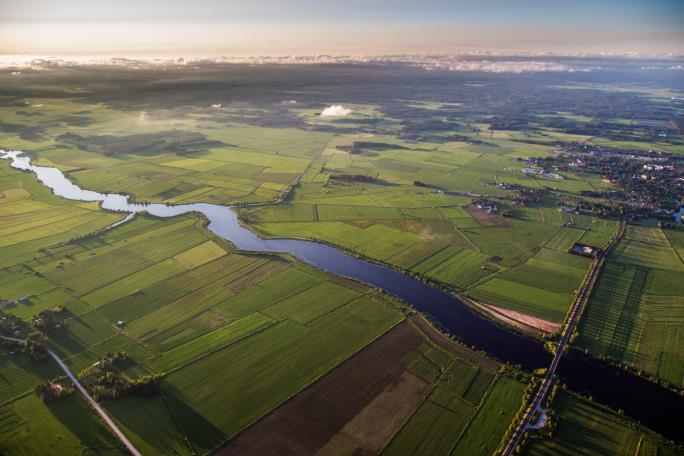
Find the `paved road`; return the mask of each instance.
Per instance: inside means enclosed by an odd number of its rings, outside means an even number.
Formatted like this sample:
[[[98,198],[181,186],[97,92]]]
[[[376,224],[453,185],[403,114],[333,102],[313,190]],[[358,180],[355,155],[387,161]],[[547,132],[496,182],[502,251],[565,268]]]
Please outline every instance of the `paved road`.
[[[510,456],[516,448],[525,432],[530,426],[529,422],[538,408],[540,408],[550,389],[558,365],[570,340],[575,325],[590,295],[597,277],[608,253],[624,233],[625,225],[621,220],[618,231],[606,247],[593,262],[589,273],[584,281],[576,298],[565,329],[556,350],[554,357],[540,388],[515,431],[505,447],[503,452],[503,456]]]
[[[68,368],[58,356],[52,350],[47,349],[48,353],[59,366],[89,404],[100,416],[111,430],[126,448],[135,456],[141,456],[141,454],[100,406],[89,394],[85,388],[80,383],[77,378]],[[20,343],[25,343],[26,340],[3,336],[0,336],[0,338]]]

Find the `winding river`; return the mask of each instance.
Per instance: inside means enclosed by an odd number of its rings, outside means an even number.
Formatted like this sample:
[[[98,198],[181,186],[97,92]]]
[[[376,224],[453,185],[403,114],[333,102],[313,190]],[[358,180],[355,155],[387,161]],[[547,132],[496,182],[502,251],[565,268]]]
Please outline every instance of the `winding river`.
[[[529,370],[548,366],[552,358],[539,341],[509,331],[478,315],[465,304],[453,296],[390,268],[355,258],[327,245],[311,241],[288,239],[262,239],[239,223],[237,215],[230,207],[204,203],[175,205],[130,203],[128,195],[100,193],[82,189],[67,179],[58,168],[31,165],[30,158],[17,151],[0,151],[0,158],[9,159],[13,168],[34,173],[41,182],[58,196],[73,200],[99,202],[103,209],[131,214],[145,212],[158,217],[172,217],[189,213],[201,213],[209,220],[208,229],[218,236],[231,242],[240,250],[291,254],[301,261],[328,272],[352,278],[383,290],[398,297],[429,316],[446,330],[466,344],[487,352],[501,360],[520,365]],[[617,409],[673,440],[684,442],[681,425],[684,421],[684,398],[664,388],[576,351],[572,356],[563,357],[557,372],[569,388],[593,397],[596,401]]]

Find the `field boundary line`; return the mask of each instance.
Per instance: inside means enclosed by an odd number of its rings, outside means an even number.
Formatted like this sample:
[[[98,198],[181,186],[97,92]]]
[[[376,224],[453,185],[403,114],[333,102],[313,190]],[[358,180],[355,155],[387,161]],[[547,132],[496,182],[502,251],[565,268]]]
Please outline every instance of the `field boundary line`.
[[[408,423],[418,412],[422,407],[428,401],[430,397],[433,393],[439,386],[439,379],[434,383],[421,402],[405,420],[401,424],[385,443],[380,450],[378,454],[382,454],[388,448],[401,432]],[[421,439],[420,444],[427,438],[427,434]]]
[[[235,340],[215,348],[192,359],[180,365],[176,366],[170,370],[161,374],[164,378],[180,370],[204,359],[220,351],[238,343],[271,328],[279,323],[285,321],[285,319],[281,320],[276,320],[266,325]],[[182,345],[178,346],[182,348]]]
[[[469,420],[462,430],[458,438],[450,448],[449,454],[453,453],[454,449],[456,448],[470,427],[486,401],[494,387],[494,386],[499,380],[501,376],[497,373],[492,380],[489,385],[486,391]]]
[[[32,390],[28,390],[20,393],[12,397],[1,403],[0,402],[0,406],[7,406],[32,394]],[[66,378],[63,376],[59,376],[61,377],[57,377],[57,379],[61,379]]]
[[[200,288],[192,290],[180,296],[176,299],[158,308],[153,309],[144,313],[128,322],[129,324],[146,317],[148,315],[189,296],[190,295],[212,285],[216,284],[231,274],[239,272],[255,264],[256,266],[244,272],[226,283],[226,285],[261,267],[256,259],[236,271],[226,273],[215,280],[208,283]],[[158,351],[149,346],[142,340],[125,331],[121,331],[120,334],[124,335],[130,339],[137,342],[157,355]],[[190,320],[208,311],[221,304],[220,302],[207,308],[199,310],[186,318],[181,323],[185,321]],[[132,295],[134,293],[131,293],[111,302],[114,302]],[[239,294],[240,293],[229,295],[227,300]],[[98,313],[99,307],[91,310]],[[154,335],[163,334],[168,328],[163,331]],[[192,270],[192,269],[179,273],[182,274]],[[143,333],[140,337],[147,335]]]
[[[229,442],[237,438],[242,433],[261,420],[272,414],[286,403],[298,395],[304,392],[326,376],[330,374],[359,353],[369,347],[379,339],[391,331],[402,323],[409,319],[403,314],[401,319],[382,332],[372,339],[366,344],[354,352],[327,371],[321,374],[299,390],[284,399],[267,412],[246,424],[240,429],[227,439],[207,452],[209,454],[215,454],[217,449],[223,447]]]
[[[662,229],[663,228],[659,228],[671,250],[673,250],[675,254],[679,259],[682,264],[684,264],[684,260],[677,249],[673,246],[669,238]]]
[[[307,328],[311,324],[315,323],[336,311],[351,304],[353,302],[368,296],[372,300],[373,298],[368,295],[368,293],[364,294],[360,294],[359,296],[355,296],[336,307],[331,309],[320,315],[314,319],[306,323],[301,323],[289,317],[287,319],[292,321],[292,322]]]
[[[482,253],[482,252],[479,246],[472,241],[461,229],[461,228],[456,225],[452,222],[452,220],[447,218],[448,223],[455,229],[455,231],[459,233],[474,250],[478,253]]]
[[[174,410],[169,403],[166,396],[163,388],[160,388],[160,397],[166,409],[171,417],[173,421],[183,438],[184,443],[190,452],[191,455],[196,453],[191,441],[187,434],[185,430],[182,426],[178,418],[174,412]]]
[[[548,248],[552,250],[557,250],[548,246],[548,245],[550,241],[554,236],[560,232],[560,231],[564,226],[563,225],[559,226],[558,226],[544,242],[541,246],[543,248]],[[541,212],[541,207],[540,210]]]

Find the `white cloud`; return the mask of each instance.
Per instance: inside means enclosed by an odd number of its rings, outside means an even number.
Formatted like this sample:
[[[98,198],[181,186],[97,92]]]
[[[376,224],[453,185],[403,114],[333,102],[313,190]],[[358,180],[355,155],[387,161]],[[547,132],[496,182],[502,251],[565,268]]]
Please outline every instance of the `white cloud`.
[[[352,110],[344,107],[340,105],[331,105],[323,110],[319,116],[323,117],[346,116],[352,113]]]
[[[381,64],[388,63],[410,65],[427,70],[504,73],[559,72],[582,72],[606,70],[613,68],[610,62],[619,61],[623,63],[638,62],[638,58],[658,59],[654,62],[643,62],[642,70],[683,70],[683,55],[647,54],[639,55],[634,53],[622,54],[605,54],[598,57],[609,57],[613,60],[605,60],[607,67],[596,66],[596,55],[580,54],[482,52],[476,53],[421,54],[406,54],[365,56],[335,55],[216,57],[134,59],[126,58],[55,57],[45,57],[6,55],[0,55],[0,69],[9,68],[17,72],[25,68],[35,70],[82,65],[112,65],[139,69],[162,66],[196,68],[202,64],[244,64],[248,65],[271,64],[283,65],[312,64],[356,64],[360,63]],[[638,63],[634,63],[634,68],[639,68]]]
[[[505,73],[553,72],[587,72],[598,68],[594,68],[575,66],[571,66],[566,64],[550,61],[522,60],[472,60],[450,59],[432,59],[414,65],[429,70],[469,71],[478,72]]]

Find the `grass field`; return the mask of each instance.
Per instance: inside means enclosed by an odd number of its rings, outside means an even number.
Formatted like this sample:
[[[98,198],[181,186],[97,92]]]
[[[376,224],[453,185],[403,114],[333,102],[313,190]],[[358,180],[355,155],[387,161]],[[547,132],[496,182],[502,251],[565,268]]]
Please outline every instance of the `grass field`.
[[[95,451],[117,455],[118,442],[108,429],[103,425],[79,396],[73,396],[46,407],[37,397],[31,395],[15,401],[0,409],[2,420],[0,431],[0,450],[4,454],[79,454],[88,451]]]
[[[17,110],[26,114],[26,110],[0,107],[2,121],[19,123],[29,128],[40,128],[40,139],[26,140],[15,134],[0,133],[4,146],[22,149],[39,150],[40,164],[57,166],[66,171],[82,186],[96,190],[126,192],[141,200],[165,202],[181,202],[204,201],[220,203],[273,200],[307,168],[311,159],[321,153],[332,137],[330,133],[314,132],[291,128],[266,128],[238,125],[207,129],[207,122],[197,115],[176,119],[147,117],[138,112],[116,110],[101,104],[88,104],[66,99],[33,99],[30,103],[31,116],[16,115]],[[165,143],[158,138],[160,134],[177,139]],[[67,130],[76,140],[59,138]],[[184,152],[180,157],[177,153],[181,148]]]
[[[623,240],[616,246],[601,275],[580,326],[580,336],[577,341],[578,345],[591,351],[637,367],[679,386],[684,385],[684,334],[682,327],[684,316],[680,303],[684,290],[681,279],[684,269],[683,263],[663,232],[656,225],[630,225]]]
[[[55,315],[61,326],[49,334],[47,342],[76,373],[92,364],[101,356],[114,351],[126,351],[128,358],[124,373],[130,377],[152,372],[162,374],[161,396],[153,399],[127,399],[106,405],[109,411],[144,454],[204,454],[326,373],[404,319],[390,301],[370,293],[370,289],[275,256],[233,253],[230,245],[214,238],[197,218],[189,215],[165,221],[142,215],[114,230],[76,233],[74,240],[48,242],[28,257],[15,247],[25,241],[15,238],[4,250],[18,252],[0,272],[0,296],[10,299],[28,298],[3,310],[28,319],[40,310],[66,307]],[[32,364],[23,353],[12,353],[0,351],[2,370],[0,422],[3,426],[0,447],[12,453],[44,453],[51,438],[35,439],[33,434],[45,432],[60,439],[60,452],[104,451],[116,442],[76,396],[46,407],[30,392],[41,381],[61,376],[57,366],[47,360]],[[36,192],[41,199],[15,190],[9,194],[28,198],[25,210],[14,208],[11,217],[19,234],[22,224],[32,230],[42,211],[51,209],[52,196]],[[108,223],[119,218],[77,204],[64,206],[100,217]],[[42,421],[31,421],[25,410],[34,408]]]
[[[388,455],[399,454],[434,455],[465,454],[493,454],[499,445],[504,433],[520,406],[524,386],[514,381],[504,377],[495,378],[491,375],[468,366],[456,361],[447,368],[444,375],[423,404],[414,414],[383,453]]]
[[[566,253],[574,243],[581,241],[600,247],[607,243],[616,228],[615,222],[559,212],[548,198],[531,207],[515,208],[511,217],[501,219],[503,223],[483,224],[472,217],[472,210],[461,204],[443,204],[444,194],[413,190],[410,195],[403,187],[363,183],[335,182],[322,184],[313,182],[301,183],[295,190],[286,205],[241,210],[241,218],[259,228],[265,235],[302,237],[322,240],[375,259],[413,270],[482,301],[557,322],[562,322],[590,262]],[[371,159],[366,169],[380,165]],[[349,160],[361,160],[365,158],[354,155]],[[399,195],[404,195],[403,204],[399,204]]]
[[[520,157],[520,145],[513,142],[498,139],[489,145],[407,143],[388,135],[366,138],[349,134],[336,136],[291,195],[284,206],[247,209],[240,212],[244,220],[257,226],[267,234],[278,236],[301,236],[324,240],[379,260],[411,267],[448,245],[467,248],[486,255],[500,257],[504,266],[514,265],[534,253],[534,249],[549,241],[551,248],[567,249],[569,241],[585,234],[586,227],[575,227],[559,230],[563,220],[551,197],[532,207],[515,209],[506,223],[482,225],[462,206],[469,201],[458,193],[481,192],[492,196],[506,193],[496,186],[496,182],[521,182],[533,188],[540,186],[536,178],[523,178],[519,168],[512,167],[513,159]],[[360,143],[368,147],[359,153],[347,153],[347,148]],[[448,222],[448,230],[435,229],[435,221]],[[423,188],[410,185],[416,178],[427,185]],[[362,176],[364,180],[343,179],[338,176]],[[375,235],[390,238],[392,243],[383,243]],[[399,232],[376,228],[380,225],[390,226]],[[439,273],[437,279],[449,283],[449,278]],[[533,146],[536,152],[543,154],[545,147]],[[470,283],[455,283],[457,287],[467,287]],[[419,235],[423,241],[413,238],[408,235]],[[601,241],[599,233],[593,242]],[[499,226],[508,228],[492,229]]]
[[[589,265],[589,260],[584,258],[548,248],[543,248],[535,255],[519,266],[512,268],[481,284],[468,292],[469,296],[479,301],[490,303],[554,322],[562,322],[575,296],[575,292],[579,287]]]

